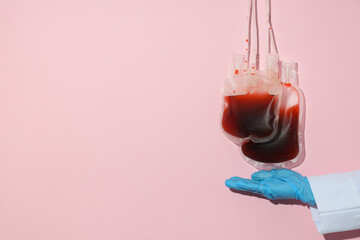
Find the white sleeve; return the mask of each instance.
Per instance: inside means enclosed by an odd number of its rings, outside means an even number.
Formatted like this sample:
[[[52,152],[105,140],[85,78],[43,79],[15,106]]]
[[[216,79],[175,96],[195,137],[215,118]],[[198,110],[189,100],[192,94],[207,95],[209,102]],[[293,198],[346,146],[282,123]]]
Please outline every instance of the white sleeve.
[[[320,234],[360,229],[360,170],[348,173],[340,173],[318,176],[308,177],[309,182],[316,202],[317,207],[310,207],[313,219]]]

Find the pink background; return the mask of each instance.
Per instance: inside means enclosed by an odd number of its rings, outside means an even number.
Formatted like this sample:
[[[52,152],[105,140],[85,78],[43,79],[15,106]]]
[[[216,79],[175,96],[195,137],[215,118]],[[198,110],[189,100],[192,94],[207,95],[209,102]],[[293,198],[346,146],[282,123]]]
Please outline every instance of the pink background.
[[[235,175],[248,177],[255,170],[240,159],[237,149],[220,131],[220,87],[227,73],[232,53],[242,51],[247,0],[216,1],[204,0],[155,0],[151,1],[81,0],[48,1],[44,0],[0,0],[0,240],[45,240],[182,239],[232,240],[239,239],[324,239],[317,231],[306,206],[277,204],[255,197],[233,193],[224,186],[224,179]],[[295,170],[309,176],[359,169],[360,80],[358,74],[360,67],[360,37],[359,20],[360,0],[337,1],[333,0],[304,1],[272,0],[273,24],[281,57],[299,61],[300,83],[307,100],[306,144],[307,156],[305,162]],[[264,40],[264,2],[259,0],[259,10],[261,35]],[[326,235],[326,239],[341,239],[344,235]],[[262,40],[262,52],[266,49]],[[358,232],[349,237],[360,236]]]

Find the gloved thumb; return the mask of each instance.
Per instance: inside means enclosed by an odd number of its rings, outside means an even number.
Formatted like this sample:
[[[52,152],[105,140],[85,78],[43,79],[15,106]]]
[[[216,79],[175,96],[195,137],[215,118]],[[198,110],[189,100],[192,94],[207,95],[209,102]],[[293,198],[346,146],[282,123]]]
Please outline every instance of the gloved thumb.
[[[270,171],[267,171],[261,170],[252,174],[251,177],[254,180],[259,181],[263,180],[267,178],[273,177],[276,173],[277,171],[278,170],[274,169]]]

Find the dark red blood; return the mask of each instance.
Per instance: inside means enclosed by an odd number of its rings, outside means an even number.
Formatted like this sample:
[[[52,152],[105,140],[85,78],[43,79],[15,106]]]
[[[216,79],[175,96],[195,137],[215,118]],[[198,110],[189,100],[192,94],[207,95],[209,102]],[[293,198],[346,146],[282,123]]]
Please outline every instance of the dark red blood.
[[[257,93],[255,94],[251,94],[232,96],[225,96],[225,105],[228,106],[224,108],[222,120],[222,126],[224,131],[236,137],[243,138],[249,137],[250,135],[259,138],[270,136],[274,131],[275,109],[277,100],[277,96],[266,94],[268,93],[261,94]]]
[[[299,151],[298,133],[299,113],[299,105],[296,105],[288,109],[280,109],[280,112],[278,126],[276,134],[272,139],[266,142],[258,143],[253,142],[249,140],[249,141],[243,144],[241,148],[244,155],[252,159],[260,162],[269,163],[278,163],[286,161],[293,159],[298,155]]]

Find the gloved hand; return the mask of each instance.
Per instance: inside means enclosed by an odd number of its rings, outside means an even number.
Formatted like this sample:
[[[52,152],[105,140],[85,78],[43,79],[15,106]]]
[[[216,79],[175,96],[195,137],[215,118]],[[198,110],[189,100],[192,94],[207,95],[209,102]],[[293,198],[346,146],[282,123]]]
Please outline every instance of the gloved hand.
[[[225,185],[230,188],[238,190],[251,192],[262,195],[272,200],[279,199],[297,199],[301,201],[310,205],[314,205],[316,204],[308,179],[300,174],[294,171],[287,169],[274,169],[270,171],[260,171],[256,172],[251,176],[252,180],[238,177],[233,177],[225,181]]]

